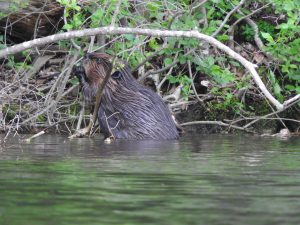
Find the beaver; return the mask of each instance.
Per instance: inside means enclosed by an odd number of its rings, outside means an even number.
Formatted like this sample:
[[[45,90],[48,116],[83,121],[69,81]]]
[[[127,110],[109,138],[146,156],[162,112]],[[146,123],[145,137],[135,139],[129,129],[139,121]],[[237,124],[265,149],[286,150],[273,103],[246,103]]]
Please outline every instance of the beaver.
[[[165,140],[178,138],[178,133],[175,122],[169,109],[158,94],[141,84],[135,79],[127,62],[116,59],[112,56],[104,53],[87,53],[79,66],[74,69],[74,73],[79,77],[81,82],[84,96],[86,101],[91,101],[95,96],[100,83],[104,80],[105,77],[109,72],[111,75],[103,91],[102,98],[98,114],[98,119],[101,130],[106,138],[111,137],[117,139],[152,139]],[[118,62],[118,66],[116,67],[114,62]]]

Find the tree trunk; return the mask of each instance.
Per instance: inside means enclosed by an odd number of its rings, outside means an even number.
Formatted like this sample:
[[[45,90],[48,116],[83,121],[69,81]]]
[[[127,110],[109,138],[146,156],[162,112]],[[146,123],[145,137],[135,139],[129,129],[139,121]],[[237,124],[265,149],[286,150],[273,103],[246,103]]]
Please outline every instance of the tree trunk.
[[[23,0],[22,4],[19,5],[21,8],[16,11],[11,13],[7,17],[0,19],[0,31],[6,35],[6,37],[8,36],[16,42],[21,42],[39,37],[41,37],[56,33],[58,29],[62,26],[63,7],[58,3],[54,0]],[[0,0],[0,11],[6,13],[11,12],[12,5],[13,3],[4,2]]]

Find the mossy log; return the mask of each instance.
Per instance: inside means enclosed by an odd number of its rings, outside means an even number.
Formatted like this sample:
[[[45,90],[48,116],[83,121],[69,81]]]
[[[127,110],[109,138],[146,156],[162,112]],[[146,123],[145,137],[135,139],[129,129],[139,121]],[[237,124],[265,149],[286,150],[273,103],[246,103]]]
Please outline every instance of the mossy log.
[[[41,37],[56,33],[58,29],[62,26],[62,19],[64,8],[58,3],[54,0],[16,0],[9,2],[4,1],[0,0],[0,12],[2,12],[1,16],[0,25],[0,30],[16,42],[20,42],[33,39],[39,37]]]

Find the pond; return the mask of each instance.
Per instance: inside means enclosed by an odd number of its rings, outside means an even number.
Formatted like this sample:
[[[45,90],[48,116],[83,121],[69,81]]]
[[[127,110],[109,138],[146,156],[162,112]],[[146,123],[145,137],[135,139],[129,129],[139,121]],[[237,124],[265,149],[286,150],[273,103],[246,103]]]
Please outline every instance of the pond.
[[[0,224],[4,225],[77,224],[83,225],[98,224],[201,224],[205,225],[222,224],[241,224],[245,225],[262,224],[300,224],[300,139],[295,137],[285,140],[269,137],[240,136],[230,135],[199,135],[182,138],[176,141],[121,141],[105,144],[100,137],[69,140],[65,136],[45,135],[35,139],[30,143],[22,143],[17,138],[13,138],[0,148]]]

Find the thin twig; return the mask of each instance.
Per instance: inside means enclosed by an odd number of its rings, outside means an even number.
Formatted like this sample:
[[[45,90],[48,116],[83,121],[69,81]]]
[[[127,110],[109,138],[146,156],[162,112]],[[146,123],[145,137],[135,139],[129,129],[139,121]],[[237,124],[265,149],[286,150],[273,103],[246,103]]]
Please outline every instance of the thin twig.
[[[192,61],[188,60],[188,69],[190,78],[192,81],[191,85],[197,100],[198,100],[200,104],[203,104],[203,100],[199,97],[197,91],[195,87],[193,74],[192,73],[191,62]]]
[[[111,21],[111,26],[115,26],[116,19],[118,14],[119,14],[121,3],[122,5],[122,0],[119,0],[116,5],[116,8]]]
[[[263,9],[267,7],[271,4],[273,3],[269,3],[261,7],[246,15],[240,18],[232,24],[230,28],[227,29],[225,33],[229,32],[232,30],[230,29],[234,29],[235,26],[243,20],[252,16],[257,13]]]
[[[249,18],[245,18],[246,21],[250,26],[254,32],[254,40],[258,48],[263,52],[265,52],[265,46],[260,38],[259,33],[260,35],[259,29],[255,22],[251,19]],[[270,57],[272,56],[268,53],[266,53],[268,57]]]
[[[69,40],[71,41],[71,42],[74,47],[78,50],[82,49],[81,48],[80,46],[76,44],[74,39],[73,38]],[[64,10],[63,21],[64,19],[64,24],[68,24],[66,14],[66,7]],[[70,31],[70,29],[66,29],[68,30],[69,33]]]
[[[271,116],[278,114],[282,112],[288,108],[289,108],[295,104],[298,103],[299,99],[300,101],[300,94],[299,97],[297,101],[293,101],[291,104],[287,105],[282,109],[276,111],[265,115],[257,118],[257,119],[254,120],[244,126],[244,128],[248,128],[249,127],[253,124],[257,122],[262,119],[264,119]]]
[[[56,101],[52,101],[52,103],[51,103],[42,110],[37,113],[31,117],[21,122],[20,125],[24,125],[25,124],[33,119],[34,119],[40,115],[41,115],[48,111],[48,109],[52,107],[57,103]],[[80,85],[78,84],[77,84],[73,86],[66,91],[57,99],[56,100],[58,101],[64,97]]]
[[[81,109],[79,115],[78,122],[77,123],[76,130],[79,130],[81,126],[82,121],[84,116],[85,108],[85,101],[83,100],[81,105]]]
[[[160,69],[156,70],[150,70],[146,72],[143,76],[139,77],[138,81],[141,82],[150,75],[154,74],[158,74],[163,72],[173,67],[177,64],[178,64],[179,61],[176,56],[175,59],[175,60],[169,65]],[[192,49],[190,50],[182,56],[186,56],[188,55],[196,49]]]
[[[226,127],[235,129],[245,131],[250,133],[254,133],[254,132],[244,127],[242,127],[238,126],[225,123],[221,121],[191,121],[193,122],[188,122],[180,124],[180,126],[184,126],[197,125],[215,125],[224,126]]]
[[[151,55],[147,57],[135,67],[132,71],[136,71],[142,66],[155,57],[166,47],[166,42],[164,42],[162,46],[157,50],[151,54]]]
[[[231,15],[237,11],[245,2],[247,0],[241,0],[239,4],[232,9],[226,16],[221,24],[218,28],[211,36],[214,37],[221,31],[229,19]]]
[[[193,6],[191,5],[192,6],[190,10],[191,11],[192,11],[200,7],[206,3],[206,2],[210,0],[203,0],[201,1],[200,2],[198,5]],[[196,1],[195,0],[195,2],[196,2]]]

